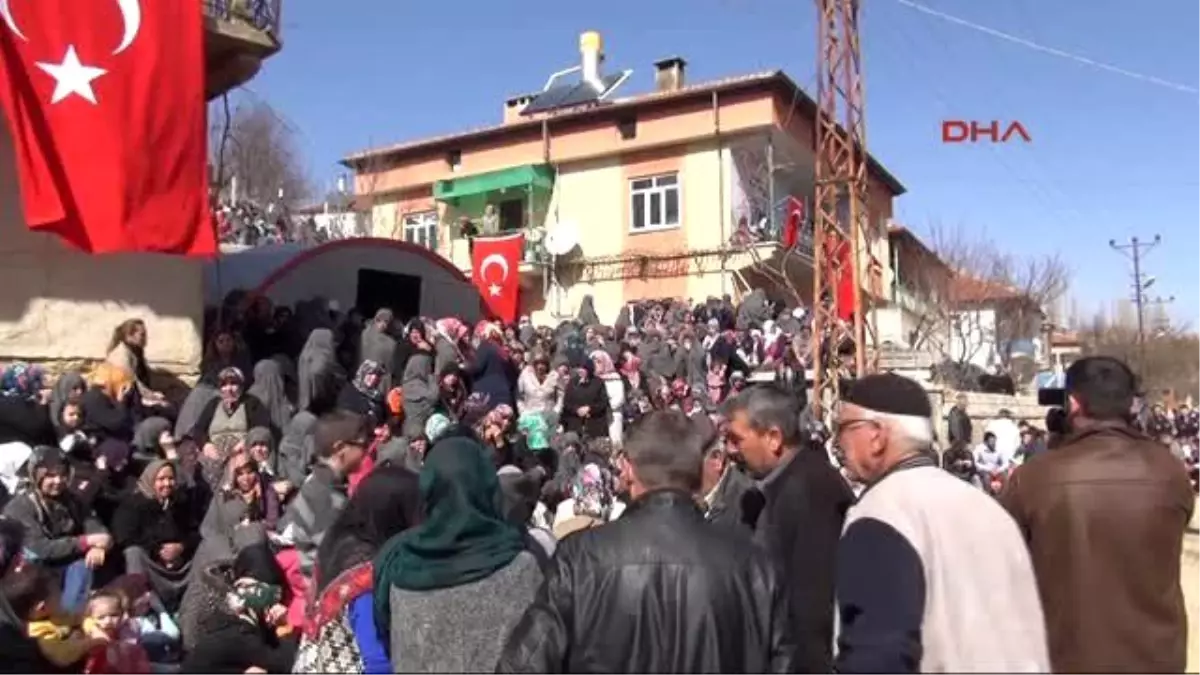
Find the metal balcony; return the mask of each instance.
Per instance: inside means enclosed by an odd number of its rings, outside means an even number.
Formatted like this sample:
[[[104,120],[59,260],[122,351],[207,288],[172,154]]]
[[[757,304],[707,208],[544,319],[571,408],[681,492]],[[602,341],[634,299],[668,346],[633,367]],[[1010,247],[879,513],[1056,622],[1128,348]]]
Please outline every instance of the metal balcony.
[[[211,100],[252,79],[261,66],[262,62],[279,51],[282,45],[280,35],[282,0],[201,0],[205,16],[206,44],[207,97]]]

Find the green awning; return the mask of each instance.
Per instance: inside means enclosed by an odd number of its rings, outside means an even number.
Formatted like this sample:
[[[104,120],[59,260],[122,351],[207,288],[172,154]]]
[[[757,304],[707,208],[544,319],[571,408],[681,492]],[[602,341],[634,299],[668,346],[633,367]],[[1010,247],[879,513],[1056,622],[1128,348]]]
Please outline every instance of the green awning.
[[[554,171],[551,166],[544,164],[532,164],[457,178],[436,181],[434,185],[433,193],[435,200],[452,202],[461,197],[488,193],[511,188],[524,188],[550,190],[554,183]]]

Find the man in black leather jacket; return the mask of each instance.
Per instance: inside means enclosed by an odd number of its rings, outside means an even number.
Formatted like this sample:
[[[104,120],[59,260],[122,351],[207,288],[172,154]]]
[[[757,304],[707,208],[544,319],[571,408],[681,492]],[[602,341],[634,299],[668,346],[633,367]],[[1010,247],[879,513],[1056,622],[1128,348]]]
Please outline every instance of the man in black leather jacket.
[[[686,416],[674,410],[648,414],[634,429],[624,445],[633,501],[619,520],[563,538],[538,594],[508,639],[496,672],[578,673],[582,672],[781,673],[794,670],[786,599],[773,568],[756,550],[747,534],[707,523],[695,497],[701,483],[701,461],[710,441]]]

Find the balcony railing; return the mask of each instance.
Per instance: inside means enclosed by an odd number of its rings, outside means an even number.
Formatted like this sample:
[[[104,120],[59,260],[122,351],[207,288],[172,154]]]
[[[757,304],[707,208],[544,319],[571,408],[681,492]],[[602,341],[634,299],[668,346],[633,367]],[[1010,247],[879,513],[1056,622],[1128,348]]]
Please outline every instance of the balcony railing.
[[[277,40],[280,36],[282,0],[202,0],[205,14],[210,17],[227,21],[239,21],[252,25],[257,29],[272,34]]]

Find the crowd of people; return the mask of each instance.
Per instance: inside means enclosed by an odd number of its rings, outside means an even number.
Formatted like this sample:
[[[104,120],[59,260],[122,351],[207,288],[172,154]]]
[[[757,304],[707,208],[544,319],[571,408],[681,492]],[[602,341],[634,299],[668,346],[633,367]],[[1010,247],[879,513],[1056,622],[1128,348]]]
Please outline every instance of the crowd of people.
[[[775,307],[757,290],[736,307],[727,299],[633,303],[605,326],[586,299],[577,318],[554,327],[418,317],[400,324],[390,310],[338,312],[320,298],[281,308],[260,297],[235,295],[211,318],[200,380],[181,401],[157,390],[145,357],[147,326],[135,318],[116,327],[105,362],[85,373],[67,372],[48,384],[37,366],[10,364],[0,379],[0,672],[660,672],[1181,671],[1186,657],[1186,619],[1179,582],[1181,541],[1195,502],[1177,458],[1129,423],[1136,382],[1128,368],[1114,359],[1084,358],[1067,371],[1068,423],[1050,443],[1006,417],[988,425],[981,452],[952,410],[948,450],[937,452],[930,399],[918,383],[894,374],[857,375],[846,358],[842,399],[825,415],[807,403],[805,369],[816,357],[838,359],[840,339],[822,340],[831,353],[812,355],[810,325],[804,311]],[[954,453],[966,448],[974,474],[1012,444],[1023,463],[1001,486],[967,484]]]

